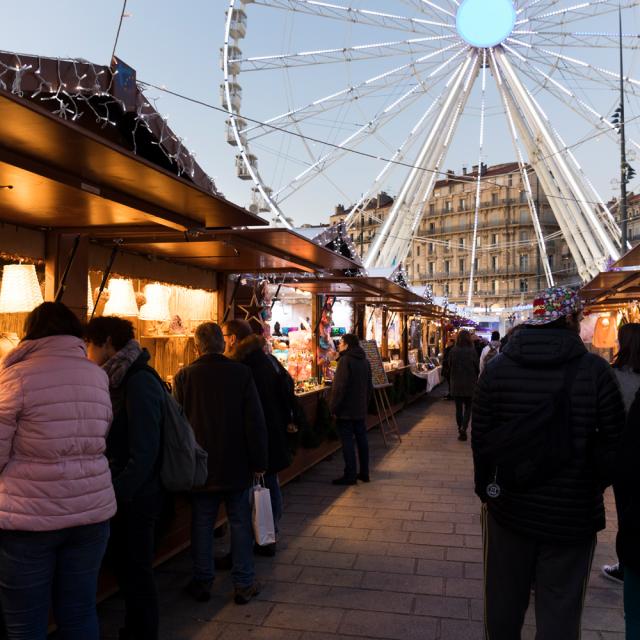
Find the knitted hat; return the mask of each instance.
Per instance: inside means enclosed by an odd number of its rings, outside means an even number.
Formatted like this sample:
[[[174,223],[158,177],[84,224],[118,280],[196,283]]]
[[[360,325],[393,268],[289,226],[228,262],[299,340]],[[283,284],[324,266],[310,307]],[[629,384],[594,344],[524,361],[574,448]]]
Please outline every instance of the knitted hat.
[[[566,316],[573,314],[582,310],[583,304],[578,295],[576,290],[566,287],[559,286],[546,289],[542,295],[533,300],[533,314],[531,318],[525,322],[528,325],[541,325],[548,324]]]

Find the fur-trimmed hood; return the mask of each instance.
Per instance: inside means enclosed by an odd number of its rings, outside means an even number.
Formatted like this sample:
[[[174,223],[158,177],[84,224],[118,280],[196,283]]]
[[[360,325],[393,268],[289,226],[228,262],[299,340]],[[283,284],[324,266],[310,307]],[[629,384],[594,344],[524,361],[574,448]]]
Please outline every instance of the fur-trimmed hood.
[[[264,337],[257,334],[251,334],[237,343],[229,357],[234,360],[241,362],[253,353],[259,350],[263,351],[266,344],[266,341]]]

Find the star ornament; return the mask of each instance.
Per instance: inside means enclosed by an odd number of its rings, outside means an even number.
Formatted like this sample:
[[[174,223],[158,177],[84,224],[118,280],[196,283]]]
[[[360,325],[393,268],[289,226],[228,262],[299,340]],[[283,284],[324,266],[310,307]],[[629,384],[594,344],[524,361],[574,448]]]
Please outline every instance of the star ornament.
[[[262,324],[261,312],[266,307],[258,301],[255,291],[254,290],[251,300],[249,304],[245,305],[238,305],[239,309],[245,312],[245,320],[248,321],[254,320],[260,324]]]

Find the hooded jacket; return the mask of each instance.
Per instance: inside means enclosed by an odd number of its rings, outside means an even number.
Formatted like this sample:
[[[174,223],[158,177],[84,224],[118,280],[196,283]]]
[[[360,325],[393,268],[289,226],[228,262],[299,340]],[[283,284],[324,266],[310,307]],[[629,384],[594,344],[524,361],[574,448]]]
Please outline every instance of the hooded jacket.
[[[366,418],[367,412],[373,389],[371,368],[364,351],[360,346],[350,347],[339,355],[337,368],[332,385],[330,405],[331,413],[339,419],[352,420],[361,420]]]
[[[479,360],[477,352],[473,346],[465,347],[456,345],[452,349],[449,356],[450,378],[449,376],[450,394],[454,397],[464,397],[471,398],[474,392],[478,375],[479,367]]]
[[[87,359],[85,345],[80,338],[63,335],[23,341],[0,363],[0,530],[50,531],[103,522],[115,515],[116,505],[105,449],[105,441],[112,415],[107,376],[99,367]]]
[[[253,376],[263,410],[268,436],[268,473],[276,473],[288,467],[292,463],[287,439],[287,427],[291,417],[289,391],[279,370],[279,364],[271,360],[264,351],[265,339],[257,334],[252,334],[239,342],[235,347],[232,358],[248,366]]]
[[[253,485],[253,473],[267,469],[267,434],[263,414],[255,384],[249,368],[220,354],[205,354],[178,372],[174,380],[174,393],[193,429],[198,443],[207,451],[209,475],[204,490],[217,492],[228,491],[241,491]]]
[[[499,524],[520,534],[557,543],[568,543],[587,539],[606,526],[602,490],[613,481],[616,452],[624,423],[624,406],[612,369],[603,359],[588,352],[578,334],[566,329],[530,328],[520,330],[487,365],[479,381],[474,400],[472,422],[472,446],[474,453],[476,493],[487,503],[489,511]],[[479,456],[486,434],[504,424],[531,413],[541,403],[548,402],[562,388],[566,363],[580,357],[571,392],[572,440],[573,460],[553,477],[541,477],[533,488],[525,491],[510,491],[503,488],[499,498],[487,499],[485,491],[497,471]]]

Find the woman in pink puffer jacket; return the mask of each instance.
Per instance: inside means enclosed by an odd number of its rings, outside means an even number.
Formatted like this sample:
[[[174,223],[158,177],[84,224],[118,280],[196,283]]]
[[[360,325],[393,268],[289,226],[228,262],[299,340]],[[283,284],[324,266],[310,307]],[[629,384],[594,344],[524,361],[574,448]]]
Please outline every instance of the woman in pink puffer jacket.
[[[108,463],[104,454],[106,437],[112,417],[107,375],[87,358],[80,320],[62,303],[44,303],[31,312],[25,324],[25,339],[0,362],[0,597],[9,639],[46,639],[49,609],[51,603],[61,639],[98,640],[99,634],[95,600],[98,573],[109,535],[109,520],[117,510]]]

